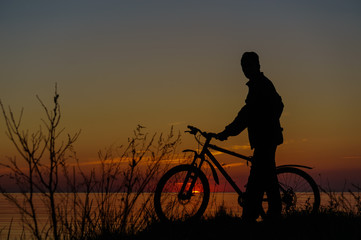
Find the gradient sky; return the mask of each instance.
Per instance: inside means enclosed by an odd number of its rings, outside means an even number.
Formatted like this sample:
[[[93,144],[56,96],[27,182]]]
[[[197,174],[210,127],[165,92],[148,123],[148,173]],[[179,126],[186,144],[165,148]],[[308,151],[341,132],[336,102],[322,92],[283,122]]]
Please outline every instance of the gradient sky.
[[[359,1],[155,1],[0,1],[0,97],[5,105],[11,105],[16,113],[24,106],[24,128],[36,129],[40,123],[41,108],[36,99],[36,93],[49,104],[56,82],[60,93],[64,127],[71,133],[81,128],[81,136],[76,144],[77,153],[84,162],[96,159],[98,150],[113,144],[124,143],[138,123],[147,126],[149,131],[166,132],[172,124],[182,132],[188,123],[208,131],[219,132],[232,121],[244,103],[248,89],[245,85],[247,81],[241,71],[239,60],[244,51],[255,51],[260,55],[261,69],[273,82],[283,99],[285,107],[281,121],[284,128],[285,142],[278,150],[278,164],[293,163],[314,166],[313,175],[322,174],[321,182],[329,179],[336,184],[346,180],[361,184],[361,5]],[[14,149],[6,139],[4,122],[1,118],[0,133],[0,161],[14,154]],[[242,150],[248,143],[247,134],[243,134],[219,145],[242,152],[251,154],[250,150]],[[184,135],[183,146],[196,146],[191,137]],[[234,168],[235,175],[241,171]]]

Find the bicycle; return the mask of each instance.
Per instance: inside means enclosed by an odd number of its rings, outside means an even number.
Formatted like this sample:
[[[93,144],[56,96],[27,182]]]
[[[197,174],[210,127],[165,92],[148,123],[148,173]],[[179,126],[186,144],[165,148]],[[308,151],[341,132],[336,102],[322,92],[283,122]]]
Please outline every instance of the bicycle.
[[[211,170],[215,183],[219,185],[219,179],[215,167],[217,168],[239,196],[238,203],[242,208],[244,194],[237,185],[212,154],[209,149],[211,149],[233,156],[240,158],[252,163],[252,157],[248,157],[241,154],[224,149],[209,143],[215,135],[210,133],[203,132],[199,129],[192,126],[188,126],[189,130],[187,132],[195,136],[199,133],[206,139],[200,152],[188,149],[183,152],[191,152],[194,154],[193,161],[189,164],[178,165],[172,168],[162,176],[157,185],[154,196],[154,205],[156,213],[161,221],[187,221],[201,218],[207,207],[210,196],[210,188],[208,179],[201,169],[204,163],[208,164]],[[276,168],[282,204],[282,214],[286,214],[294,211],[306,211],[310,213],[317,213],[320,203],[320,195],[318,187],[312,177],[300,168],[307,169],[312,169],[311,167],[300,165],[281,165]],[[263,219],[266,215],[266,206],[263,206],[260,214]],[[264,197],[262,206],[267,204],[267,197]],[[196,137],[196,141],[200,142]]]

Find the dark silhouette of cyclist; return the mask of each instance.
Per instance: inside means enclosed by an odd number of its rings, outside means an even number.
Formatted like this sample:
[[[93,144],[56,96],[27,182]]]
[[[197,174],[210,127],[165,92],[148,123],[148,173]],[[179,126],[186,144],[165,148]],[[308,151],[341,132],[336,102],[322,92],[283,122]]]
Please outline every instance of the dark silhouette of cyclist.
[[[284,106],[280,97],[271,81],[263,75],[260,70],[259,57],[255,52],[245,52],[241,59],[241,64],[244,74],[249,80],[247,84],[249,91],[245,101],[246,103],[232,123],[225,127],[225,130],[215,135],[218,140],[225,140],[230,136],[234,136],[240,134],[246,127],[248,130],[249,141],[252,149],[254,149],[254,156],[247,185],[242,218],[246,221],[254,222],[259,216],[264,192],[266,192],[269,201],[267,218],[274,219],[280,218],[281,210],[281,202],[276,173],[275,155],[277,146],[283,142],[282,128],[279,120]]]

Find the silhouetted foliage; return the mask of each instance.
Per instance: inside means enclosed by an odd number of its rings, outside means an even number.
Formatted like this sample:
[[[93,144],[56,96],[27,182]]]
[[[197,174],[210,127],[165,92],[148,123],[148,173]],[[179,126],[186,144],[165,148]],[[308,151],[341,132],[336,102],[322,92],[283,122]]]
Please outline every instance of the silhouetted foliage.
[[[60,239],[60,235],[58,227],[57,206],[55,196],[59,188],[59,177],[61,169],[65,166],[66,159],[66,155],[71,149],[73,144],[79,136],[80,132],[73,135],[68,135],[66,139],[59,139],[62,137],[63,129],[59,129],[59,125],[61,118],[60,106],[58,101],[59,97],[56,87],[53,102],[53,106],[50,110],[37,95],[37,98],[45,113],[46,118],[42,120],[45,130],[41,127],[33,133],[21,128],[21,124],[23,113],[23,109],[17,120],[10,106],[8,111],[6,111],[1,101],[0,103],[7,129],[7,135],[21,157],[22,162],[26,163],[27,168],[22,168],[15,157],[9,158],[8,164],[0,164],[10,171],[9,175],[10,179],[14,180],[22,195],[24,200],[15,198],[13,195],[6,192],[2,185],[1,190],[4,196],[18,208],[22,216],[24,224],[30,229],[36,239],[42,239],[42,235],[48,235],[51,230],[53,239]],[[40,192],[42,199],[48,207],[51,221],[48,229],[41,229],[39,225],[38,215],[34,200],[34,192]]]
[[[84,171],[73,147],[74,142],[78,139],[80,132],[64,137],[64,129],[59,129],[61,117],[59,97],[56,87],[52,107],[48,108],[38,96],[37,98],[44,111],[46,117],[42,121],[43,125],[33,133],[21,128],[23,109],[17,119],[10,107],[7,111],[1,101],[0,104],[7,129],[7,135],[21,157],[20,161],[14,157],[8,157],[8,163],[0,164],[9,170],[7,177],[15,183],[21,194],[21,198],[17,198],[14,194],[7,192],[5,186],[1,185],[2,194],[10,203],[15,205],[21,214],[24,230],[21,239],[31,236],[36,239],[93,239],[97,236],[106,236],[114,233],[124,235],[136,232],[143,228],[155,218],[150,202],[155,180],[168,166],[168,160],[173,158],[177,147],[180,142],[180,134],[175,134],[172,127],[168,135],[161,135],[144,133],[144,127],[139,125],[134,131],[134,135],[128,139],[128,145],[117,147],[111,147],[103,151],[99,151],[99,163],[89,171]],[[49,212],[48,221],[40,220],[39,215],[39,209],[34,205],[41,200]],[[70,158],[77,161],[76,165],[69,163]],[[8,230],[10,235],[11,223]],[[21,167],[25,163],[27,167]]]

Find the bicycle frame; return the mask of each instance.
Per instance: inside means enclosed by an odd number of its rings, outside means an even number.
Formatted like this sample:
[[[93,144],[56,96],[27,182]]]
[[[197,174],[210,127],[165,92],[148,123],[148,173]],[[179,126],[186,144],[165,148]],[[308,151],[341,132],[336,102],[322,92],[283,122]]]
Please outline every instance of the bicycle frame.
[[[205,161],[206,162],[207,162],[211,168],[213,176],[213,177],[218,185],[219,183],[218,176],[215,170],[213,165],[215,165],[217,168],[229,183],[236,192],[242,197],[243,193],[237,185],[225,170],[222,166],[212,154],[208,148],[218,151],[240,158],[250,162],[252,161],[252,157],[248,157],[241,154],[230,151],[211,144],[210,143],[211,137],[207,137],[205,144],[203,146],[202,150],[199,154],[196,152],[192,150],[186,149],[188,150],[184,150],[185,152],[189,151],[194,152],[195,155],[191,165],[196,166],[199,170]],[[197,165],[196,161],[199,157],[201,160],[197,167]],[[212,162],[212,163],[205,159],[205,154]],[[195,181],[193,181],[190,187],[190,189],[192,189],[194,185]],[[187,182],[190,176],[187,176],[185,182]],[[181,190],[181,192],[183,192],[185,187],[184,185]]]
[[[208,163],[211,169],[213,177],[216,183],[219,184],[219,181],[217,173],[213,165],[215,165],[217,168],[232,187],[238,194],[238,195],[242,197],[243,193],[237,185],[214,156],[212,154],[209,149],[212,149],[233,156],[240,158],[252,163],[252,157],[248,157],[244,155],[227,150],[209,143],[212,137],[207,137],[202,149],[202,151],[198,154],[196,151],[188,149],[184,150],[184,152],[193,152],[195,155],[193,160],[191,164],[196,167],[200,170],[204,162]],[[300,165],[293,165],[287,164],[289,165],[285,165],[277,166],[277,169],[287,167],[293,167],[300,168],[313,169],[311,167]],[[185,189],[185,185],[188,181],[191,176],[188,174],[186,177],[185,181],[180,192],[183,193]],[[195,184],[195,181],[192,181],[190,188],[190,192],[186,195],[189,195]],[[196,163],[197,159],[201,159],[199,164]],[[207,155],[211,162],[205,159]],[[196,176],[194,179],[198,178]]]

